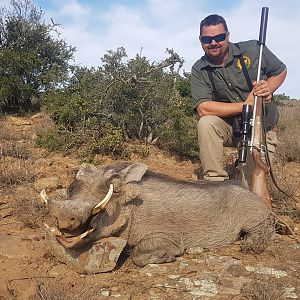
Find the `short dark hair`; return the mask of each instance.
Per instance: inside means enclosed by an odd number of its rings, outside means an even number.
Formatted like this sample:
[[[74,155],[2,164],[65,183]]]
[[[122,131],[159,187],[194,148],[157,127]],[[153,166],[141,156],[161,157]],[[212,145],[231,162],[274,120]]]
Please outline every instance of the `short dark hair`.
[[[201,21],[200,26],[200,35],[201,35],[202,30],[204,26],[208,26],[213,25],[223,24],[224,27],[226,32],[228,31],[227,25],[225,19],[223,17],[216,14],[213,14],[206,17],[206,18]]]

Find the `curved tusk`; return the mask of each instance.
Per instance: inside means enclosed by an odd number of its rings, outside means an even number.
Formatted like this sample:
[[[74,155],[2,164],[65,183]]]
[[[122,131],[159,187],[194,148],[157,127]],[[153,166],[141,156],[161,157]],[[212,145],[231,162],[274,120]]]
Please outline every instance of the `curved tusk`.
[[[57,237],[58,236],[62,236],[62,234],[57,227],[51,227],[46,223],[45,222],[43,223],[46,228],[54,235]]]
[[[110,184],[109,190],[107,194],[100,203],[97,204],[92,210],[92,215],[94,215],[101,211],[106,205],[110,199],[113,193],[113,184]]]
[[[95,230],[95,228],[92,228],[83,233],[78,236],[74,237],[67,237],[61,236],[63,237],[56,236],[56,239],[66,248],[71,248],[73,247],[81,241],[82,239]]]
[[[82,239],[95,230],[95,228],[90,229],[83,233],[78,236],[72,237],[65,237],[60,231],[57,227],[50,227],[48,224],[44,223],[43,223],[44,225],[58,241],[59,242],[66,248],[70,248],[73,247],[81,241]]]
[[[49,200],[49,198],[46,193],[46,191],[44,188],[40,193],[40,195],[43,201],[47,204],[48,204]]]

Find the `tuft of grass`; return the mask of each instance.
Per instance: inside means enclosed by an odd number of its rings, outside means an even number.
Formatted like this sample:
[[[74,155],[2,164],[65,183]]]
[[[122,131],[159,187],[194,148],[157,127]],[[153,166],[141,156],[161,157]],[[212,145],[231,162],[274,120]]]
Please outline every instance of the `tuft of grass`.
[[[243,298],[247,300],[282,300],[284,299],[283,292],[279,289],[278,285],[274,279],[270,278],[260,277],[262,278],[252,280],[248,283],[245,283],[242,287],[240,293]]]
[[[25,227],[33,228],[33,229],[41,227],[42,222],[45,221],[46,218],[48,214],[48,210],[44,203],[36,199],[35,199],[28,197],[21,197],[23,198],[18,198],[14,201],[12,205],[14,209],[14,213],[18,218],[18,219],[22,221]]]
[[[6,122],[8,121],[3,120],[1,121],[0,122],[0,140],[13,141],[28,140],[32,139],[31,138],[32,133],[31,133],[27,131],[18,131],[11,125]]]
[[[300,107],[279,107],[280,118],[278,124],[278,138],[279,142],[278,146],[276,150],[276,159],[279,163],[284,164],[292,161],[295,162],[300,162],[300,141],[299,137],[300,127]]]
[[[56,283],[54,284],[49,281],[45,282],[37,283],[36,290],[36,295],[37,299],[42,300],[62,300],[60,299],[69,300],[75,300],[73,299],[83,300],[87,299],[94,300],[102,298],[101,295],[101,289],[99,289],[88,287],[79,287],[70,284],[67,286],[60,286]]]
[[[25,182],[34,182],[36,174],[31,162],[30,161],[26,161],[19,159],[11,159],[3,158],[3,156],[0,160],[0,186],[12,185],[16,185],[21,184]]]
[[[299,189],[300,182],[291,181],[290,179],[286,178],[284,168],[277,164],[272,167],[276,182],[279,187],[282,191],[279,190],[271,180],[269,186],[271,196],[273,200],[273,208],[275,212],[279,215],[284,215],[289,216],[292,220],[296,221],[300,220],[300,214],[299,210],[295,206],[296,202],[295,201],[296,193]]]
[[[11,141],[2,141],[0,144],[0,157],[12,157],[20,159],[25,160],[29,159],[31,157],[31,153],[28,148],[28,143],[20,143],[16,142],[9,140]]]

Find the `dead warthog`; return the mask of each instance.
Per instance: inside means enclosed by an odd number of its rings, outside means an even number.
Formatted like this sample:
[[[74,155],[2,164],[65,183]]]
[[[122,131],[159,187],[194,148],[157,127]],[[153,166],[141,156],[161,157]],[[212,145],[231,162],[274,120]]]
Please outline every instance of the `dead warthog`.
[[[229,182],[219,183],[195,182],[180,180],[149,171],[147,165],[140,163],[117,163],[113,165],[96,167],[91,165],[81,166],[73,182],[60,199],[49,199],[45,192],[41,193],[44,200],[48,203],[50,213],[55,221],[56,226],[48,227],[48,239],[51,243],[52,250],[58,258],[80,272],[90,273],[108,271],[113,269],[123,248],[127,245],[130,250],[132,261],[140,266],[152,263],[172,262],[186,250],[200,247],[209,249],[229,244],[241,238],[243,248],[257,252],[262,252],[270,242],[274,229],[274,223],[268,209],[263,202],[261,198],[237,185]]]

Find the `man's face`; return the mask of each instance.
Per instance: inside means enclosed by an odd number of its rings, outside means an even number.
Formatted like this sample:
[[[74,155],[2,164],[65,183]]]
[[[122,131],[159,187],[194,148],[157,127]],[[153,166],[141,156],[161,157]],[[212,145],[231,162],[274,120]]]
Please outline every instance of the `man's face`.
[[[225,37],[224,41],[219,41],[219,42],[214,39],[212,39],[210,43],[205,43],[205,41],[201,41],[201,44],[204,51],[207,56],[214,62],[218,63],[223,63],[226,56],[228,52],[229,42],[229,34],[226,34],[226,39]],[[204,26],[201,33],[201,37],[213,37],[226,33],[226,31],[223,25],[224,24],[218,24],[216,25]]]

